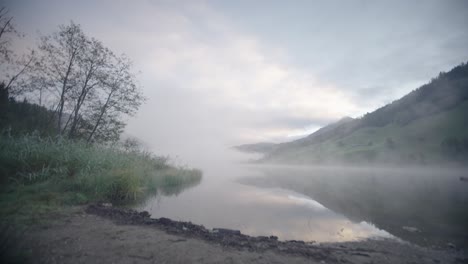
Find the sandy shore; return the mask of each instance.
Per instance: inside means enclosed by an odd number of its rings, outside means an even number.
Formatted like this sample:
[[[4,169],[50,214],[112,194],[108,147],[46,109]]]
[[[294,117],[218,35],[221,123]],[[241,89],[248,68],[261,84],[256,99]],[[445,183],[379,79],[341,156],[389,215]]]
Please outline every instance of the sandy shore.
[[[278,241],[276,237],[252,237],[228,230],[209,230],[201,226],[185,222],[179,222],[164,218],[160,219],[151,219],[147,213],[140,213],[130,210],[98,205],[77,208],[68,214],[57,217],[45,225],[41,225],[27,232],[22,239],[24,243],[23,250],[29,251],[30,261],[34,263],[357,263],[468,263],[468,256],[465,251],[455,249],[443,250],[429,249],[390,240],[370,240],[358,242],[323,244],[305,243],[301,241]]]

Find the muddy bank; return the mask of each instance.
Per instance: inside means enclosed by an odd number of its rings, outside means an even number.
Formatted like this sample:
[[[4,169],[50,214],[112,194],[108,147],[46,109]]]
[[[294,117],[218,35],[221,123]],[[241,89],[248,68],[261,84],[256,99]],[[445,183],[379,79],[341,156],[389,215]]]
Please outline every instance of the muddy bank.
[[[129,209],[125,209],[101,205],[89,205],[86,210],[87,213],[93,214],[112,219],[114,221],[121,224],[133,224],[151,226],[157,227],[171,234],[173,234],[196,238],[215,243],[220,244],[221,246],[233,248],[240,250],[257,251],[273,250],[278,252],[299,255],[321,261],[339,261],[330,253],[330,249],[316,246],[311,243],[306,243],[302,241],[279,241],[276,236],[264,236],[254,237],[242,234],[240,231],[220,228],[208,229],[201,225],[197,225],[190,222],[175,221],[167,218],[152,219],[147,211],[139,212]],[[348,254],[367,255],[368,250],[359,250],[355,252],[351,250]]]
[[[201,225],[197,225],[190,222],[174,221],[167,218],[152,219],[148,212],[138,212],[134,210],[113,207],[105,204],[92,204],[85,209],[86,213],[103,217],[121,225],[133,225],[159,229],[183,239],[188,238],[205,241],[215,246],[243,252],[252,252],[258,254],[264,254],[268,252],[284,256],[299,257],[311,263],[411,263],[468,263],[468,258],[466,252],[457,249],[443,250],[428,249],[392,240],[369,240],[358,242],[319,244],[300,241],[281,241],[275,236],[264,236],[254,237],[245,235],[238,231],[219,228],[208,229]]]

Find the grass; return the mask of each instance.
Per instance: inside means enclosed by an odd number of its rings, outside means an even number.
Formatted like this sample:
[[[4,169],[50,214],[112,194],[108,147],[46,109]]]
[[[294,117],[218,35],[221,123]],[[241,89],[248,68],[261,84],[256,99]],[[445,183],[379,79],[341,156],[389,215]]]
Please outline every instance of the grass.
[[[182,189],[200,182],[202,175],[201,171],[194,169],[179,168],[169,165],[166,158],[157,157],[147,152],[137,150],[127,151],[121,148],[98,145],[90,145],[85,143],[61,139],[57,140],[31,135],[12,137],[1,134],[0,139],[0,214],[3,220],[10,219],[23,223],[34,222],[40,219],[42,215],[52,212],[69,205],[77,205],[100,201],[118,204],[126,204],[139,201],[157,193],[171,194],[180,192]]]

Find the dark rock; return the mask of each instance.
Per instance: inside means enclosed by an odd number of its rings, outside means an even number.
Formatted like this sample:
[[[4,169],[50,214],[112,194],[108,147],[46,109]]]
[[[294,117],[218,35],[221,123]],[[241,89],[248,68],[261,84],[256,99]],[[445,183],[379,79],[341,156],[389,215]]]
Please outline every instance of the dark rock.
[[[164,225],[169,225],[173,224],[173,221],[170,219],[162,217],[163,218],[159,218],[158,221],[158,223]]]
[[[286,242],[294,243],[305,244],[305,242],[303,241],[294,240],[290,240]]]
[[[149,218],[150,216],[150,215],[147,211],[143,211],[139,213],[139,215],[145,218]]]

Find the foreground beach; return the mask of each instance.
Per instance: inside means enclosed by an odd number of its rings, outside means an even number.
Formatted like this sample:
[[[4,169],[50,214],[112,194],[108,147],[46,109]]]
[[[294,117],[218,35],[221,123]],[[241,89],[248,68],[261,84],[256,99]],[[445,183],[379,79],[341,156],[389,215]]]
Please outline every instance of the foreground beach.
[[[151,219],[148,213],[113,207],[107,204],[73,208],[70,212],[50,216],[50,220],[32,227],[21,235],[21,241],[13,251],[21,252],[21,259],[33,263],[357,263],[468,263],[468,255],[466,251],[454,248],[428,249],[392,240],[371,240],[356,242],[323,244],[307,243],[300,241],[278,241],[276,237],[250,237],[233,230],[221,229],[208,230],[201,226],[185,222],[173,221],[167,218]]]

